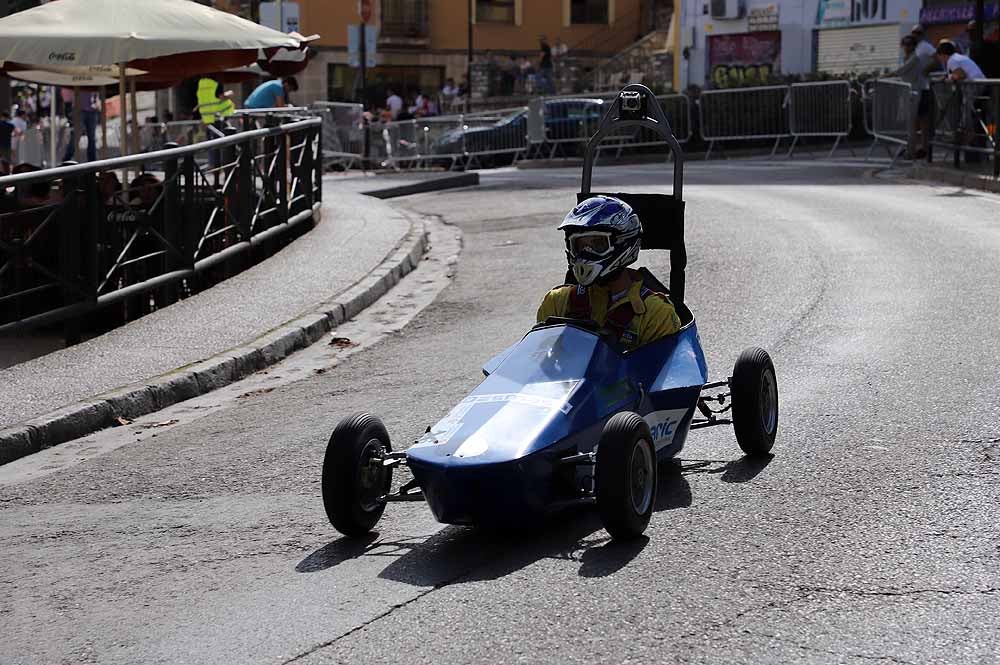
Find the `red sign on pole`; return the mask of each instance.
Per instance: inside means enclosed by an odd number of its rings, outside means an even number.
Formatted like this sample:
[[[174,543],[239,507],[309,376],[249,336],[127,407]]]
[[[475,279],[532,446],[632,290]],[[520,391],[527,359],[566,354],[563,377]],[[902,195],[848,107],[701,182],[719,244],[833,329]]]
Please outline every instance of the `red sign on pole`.
[[[373,15],[373,0],[359,0],[359,9],[358,11],[362,22],[366,24],[370,23]]]

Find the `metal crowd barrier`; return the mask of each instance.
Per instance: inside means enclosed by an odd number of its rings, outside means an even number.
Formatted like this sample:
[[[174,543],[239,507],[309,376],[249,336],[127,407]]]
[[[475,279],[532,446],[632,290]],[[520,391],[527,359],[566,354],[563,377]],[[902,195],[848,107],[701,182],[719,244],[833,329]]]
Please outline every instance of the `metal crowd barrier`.
[[[1000,178],[1000,133],[997,128],[1000,123],[1000,79],[977,79],[952,82],[944,80],[933,80],[931,85],[936,111],[934,115],[931,145],[951,151],[954,167],[961,168],[961,154],[965,152],[967,161],[972,161],[971,155],[987,155],[993,158],[993,178]]]
[[[852,91],[848,80],[836,81],[797,83],[789,86],[788,103],[789,130],[793,140],[786,156],[791,157],[801,137],[830,137],[836,139],[828,155],[832,156],[842,140],[847,138],[852,128]]]
[[[322,141],[324,162],[328,165],[337,164],[346,169],[351,169],[357,163],[362,163],[365,155],[366,131],[363,105],[354,103],[315,102],[312,109],[323,118],[323,130]]]
[[[416,168],[426,166],[444,166],[451,168],[460,165],[466,168],[487,162],[500,155],[509,155],[514,163],[527,151],[527,107],[515,107],[484,112],[432,117],[384,123],[374,123],[369,126],[370,159],[379,166],[397,169],[405,165]]]
[[[63,322],[67,342],[79,341],[83,322],[99,317],[98,326],[118,325],[173,302],[242,269],[262,252],[269,253],[294,229],[313,219],[321,198],[322,172],[320,145],[321,119],[311,118],[276,127],[247,131],[186,147],[166,146],[165,150],[0,178],[0,334]]]
[[[663,109],[678,143],[683,145],[690,141],[693,130],[689,98],[683,94],[656,96]],[[629,128],[607,136],[598,148],[598,155],[604,150],[616,150],[615,159],[619,158],[624,150],[649,147],[665,146],[666,144],[656,132],[642,128]]]
[[[699,111],[701,135],[709,143],[705,158],[709,158],[716,141],[758,140],[775,139],[770,156],[775,155],[781,140],[791,135],[786,107],[789,94],[789,86],[763,86],[761,87],[702,91],[699,101]]]
[[[913,120],[920,91],[913,91],[909,84],[897,79],[879,79],[874,82],[871,91],[872,106],[871,133],[874,139],[866,154],[866,160],[870,157],[872,151],[879,142],[897,145],[895,151],[888,151],[893,164],[911,142],[914,124]]]

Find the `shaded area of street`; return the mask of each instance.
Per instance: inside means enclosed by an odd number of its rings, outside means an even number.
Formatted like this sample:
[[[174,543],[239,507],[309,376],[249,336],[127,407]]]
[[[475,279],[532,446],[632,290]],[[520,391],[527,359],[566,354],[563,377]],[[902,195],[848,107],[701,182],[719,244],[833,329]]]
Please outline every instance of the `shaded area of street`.
[[[524,333],[546,288],[562,280],[563,242],[555,227],[575,200],[577,170],[484,173],[481,187],[404,199],[395,204],[459,225],[465,244],[453,283],[409,325],[327,371],[238,400],[234,405],[41,478],[0,487],[0,542],[8,558],[0,601],[10,662],[396,662],[731,662],[902,663],[989,662],[1000,649],[994,622],[1000,606],[995,510],[999,498],[1000,422],[996,305],[1000,240],[996,196],[863,176],[864,164],[738,162],[691,165],[687,172],[688,293],[714,378],[726,378],[740,349],[753,344],[769,349],[777,365],[782,419],[772,460],[743,459],[729,430],[693,432],[677,466],[665,464],[655,513],[645,539],[614,545],[589,511],[556,521],[537,532],[516,535],[438,525],[422,504],[392,505],[370,540],[342,540],[325,521],[318,479],[326,439],[340,417],[362,409],[381,414],[397,447],[405,447],[480,380],[480,363]],[[650,191],[668,180],[654,165],[599,169],[594,187]],[[656,274],[668,273],[666,254],[652,253],[642,259]]]

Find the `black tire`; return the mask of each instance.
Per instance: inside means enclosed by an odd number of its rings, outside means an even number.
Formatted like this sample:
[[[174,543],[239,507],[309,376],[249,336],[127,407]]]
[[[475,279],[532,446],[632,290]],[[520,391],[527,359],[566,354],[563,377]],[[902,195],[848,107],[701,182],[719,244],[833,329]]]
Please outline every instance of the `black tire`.
[[[389,494],[393,471],[372,461],[392,449],[384,424],[372,414],[361,413],[344,419],[336,427],[327,446],[322,473],[322,493],[325,510],[330,523],[342,534],[352,537],[360,537],[370,532],[382,516],[387,503],[379,498]]]
[[[595,492],[597,505],[603,525],[613,539],[620,540],[634,538],[642,534],[647,527],[655,505],[657,486],[657,468],[656,455],[648,425],[639,415],[631,412],[623,412],[615,415],[606,423],[597,448],[595,478]]]
[[[735,434],[739,446],[747,455],[760,456],[768,454],[774,444],[778,426],[778,394],[776,377],[773,362],[765,350],[758,347],[751,347],[743,351],[736,362],[731,380],[732,406],[732,417]]]

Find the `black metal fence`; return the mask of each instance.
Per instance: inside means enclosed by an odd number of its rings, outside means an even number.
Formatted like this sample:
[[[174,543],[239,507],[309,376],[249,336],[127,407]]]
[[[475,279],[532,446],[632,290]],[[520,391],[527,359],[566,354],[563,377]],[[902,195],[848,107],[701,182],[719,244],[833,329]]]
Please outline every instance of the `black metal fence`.
[[[68,343],[78,341],[84,322],[106,328],[134,319],[229,276],[276,250],[280,243],[313,221],[321,199],[322,156],[320,152],[321,118],[312,118],[281,124],[276,117],[257,119],[267,127],[240,132],[231,128],[229,136],[184,147],[168,144],[164,150],[111,160],[18,174],[0,179],[0,334],[63,323]]]

